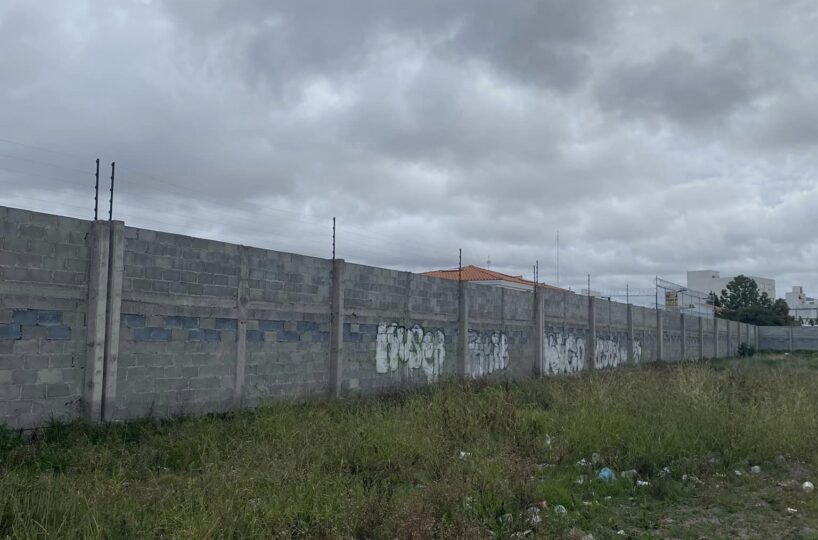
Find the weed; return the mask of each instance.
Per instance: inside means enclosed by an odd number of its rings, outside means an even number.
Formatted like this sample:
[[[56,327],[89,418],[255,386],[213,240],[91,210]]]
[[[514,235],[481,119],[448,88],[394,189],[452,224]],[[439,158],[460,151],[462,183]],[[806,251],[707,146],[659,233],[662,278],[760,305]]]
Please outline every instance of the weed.
[[[696,501],[715,501],[706,508],[721,508],[722,515],[701,517],[701,523],[762,516],[762,510],[748,510],[743,498],[753,491],[772,511],[785,511],[795,494],[769,491],[757,478],[735,477],[731,471],[757,463],[772,474],[791,475],[779,456],[808,470],[815,465],[818,426],[818,357],[759,355],[753,358],[647,369],[643,367],[499,384],[446,382],[416,391],[330,403],[280,404],[223,416],[101,426],[55,423],[27,444],[13,433],[0,430],[0,535],[26,537],[344,537],[401,538],[509,536],[531,528],[526,511],[535,504],[544,513],[537,534],[549,538],[576,527],[607,538],[623,527],[636,535],[672,529],[660,518],[672,511],[698,516]],[[814,525],[818,505],[803,499],[799,518]],[[617,471],[617,479],[607,483],[595,478],[601,465]],[[641,488],[619,474],[630,469],[649,483]],[[596,465],[576,465],[594,453],[600,457]],[[562,516],[552,512],[557,504],[569,510]],[[689,481],[690,475],[706,479],[703,485]]]

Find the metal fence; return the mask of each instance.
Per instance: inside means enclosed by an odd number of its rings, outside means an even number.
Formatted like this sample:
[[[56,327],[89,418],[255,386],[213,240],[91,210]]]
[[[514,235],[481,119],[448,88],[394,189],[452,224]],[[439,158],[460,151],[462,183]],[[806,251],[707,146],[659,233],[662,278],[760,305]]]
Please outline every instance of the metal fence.
[[[709,298],[709,294],[691,289],[685,286],[658,277],[654,277],[654,287],[631,287],[627,285],[620,287],[593,287],[590,275],[586,286],[572,287],[567,289],[581,295],[602,298],[617,302],[681,313],[706,318],[714,318],[714,307]]]

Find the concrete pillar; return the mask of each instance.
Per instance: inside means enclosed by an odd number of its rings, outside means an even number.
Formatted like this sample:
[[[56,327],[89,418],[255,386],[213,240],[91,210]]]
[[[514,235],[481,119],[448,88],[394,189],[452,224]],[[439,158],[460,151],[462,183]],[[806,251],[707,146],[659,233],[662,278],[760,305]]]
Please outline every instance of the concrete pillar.
[[[686,339],[686,324],[685,315],[682,313],[680,313],[681,350],[681,361],[685,361],[686,359],[687,346]]]
[[[720,328],[720,319],[714,318],[713,324],[714,330],[714,359],[718,359],[719,357]]]
[[[726,322],[726,341],[727,343],[725,356],[728,358],[731,358],[733,354],[732,351],[732,333],[731,331],[732,321],[728,320]]]
[[[342,359],[343,337],[344,302],[343,288],[345,263],[343,259],[334,259],[332,270],[331,309],[329,375],[329,397],[338,397],[342,394],[343,372],[343,363]]]
[[[459,301],[458,324],[458,344],[457,373],[458,377],[465,379],[469,376],[468,353],[468,334],[469,330],[468,317],[468,289],[467,282],[460,281],[459,284]]]
[[[83,410],[87,420],[95,423],[101,420],[103,390],[104,384],[103,378],[104,372],[107,293],[108,281],[110,234],[108,221],[93,221],[91,229],[91,260],[88,283],[85,375],[83,395]]]
[[[249,255],[247,246],[239,246],[240,256],[240,267],[236,301],[237,319],[236,354],[236,360],[234,390],[234,401],[236,407],[240,407],[242,402],[246,368],[247,326],[249,299],[248,285],[249,267]]]
[[[586,347],[586,356],[587,354],[585,370],[591,370],[595,369],[596,332],[595,309],[595,298],[589,294],[588,301],[589,338]]]
[[[627,359],[629,364],[632,364],[636,362],[634,351],[634,344],[635,340],[634,333],[633,314],[632,305],[628,304],[627,307],[627,340],[626,338],[627,346]]]
[[[704,318],[700,316],[698,319],[698,356],[699,361],[704,359]]]
[[[544,371],[543,363],[544,353],[544,301],[543,288],[535,285],[533,305],[534,311],[533,344],[534,356],[532,360],[534,377],[539,377],[543,375]]]
[[[657,322],[656,326],[657,330],[657,348],[656,361],[664,361],[664,339],[663,316],[663,311],[657,308],[656,311]]]
[[[103,381],[102,418],[106,422],[112,420],[115,409],[115,404],[117,381],[120,320],[124,266],[124,221],[111,221],[109,237],[109,257],[108,282],[106,300],[106,318]]]
[[[794,352],[793,341],[793,328],[790,324],[790,326],[788,326],[788,349],[790,353]]]

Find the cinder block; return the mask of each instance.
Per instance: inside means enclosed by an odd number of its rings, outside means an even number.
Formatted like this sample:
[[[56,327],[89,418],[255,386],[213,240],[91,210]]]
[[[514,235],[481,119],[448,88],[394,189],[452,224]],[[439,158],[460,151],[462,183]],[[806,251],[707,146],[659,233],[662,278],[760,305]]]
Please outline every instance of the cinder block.
[[[47,384],[46,387],[46,398],[61,397],[65,397],[70,395],[70,390],[68,384]]]
[[[34,370],[47,369],[49,366],[49,360],[47,356],[33,356],[27,355],[22,357],[23,366],[22,367],[27,370]],[[20,343],[33,343],[31,342],[17,342]]]
[[[131,280],[133,290],[142,291],[148,291],[152,290],[152,281],[147,279],[137,279],[135,278]]]
[[[22,340],[33,340],[42,339],[46,338],[47,334],[47,328],[43,327],[32,326],[28,326],[24,325],[22,328]]]
[[[300,333],[303,332],[309,332],[318,331],[319,327],[318,323],[311,321],[298,321],[296,324],[296,331]],[[358,325],[353,325],[357,330]]]
[[[20,397],[21,400],[31,400],[46,399],[46,386],[44,385],[26,384],[22,386]]]
[[[42,326],[54,326],[62,324],[63,317],[63,313],[61,311],[49,310],[36,310],[36,321],[37,325]]]
[[[276,332],[276,342],[300,342],[300,334],[293,331],[284,330],[282,331]]]
[[[22,338],[22,332],[20,324],[0,324],[0,341],[4,341],[19,340]]]
[[[279,331],[283,331],[285,326],[285,321],[281,320],[258,320],[259,329],[266,332]]]
[[[18,237],[22,239],[29,239],[33,240],[44,239],[46,235],[46,228],[42,226],[31,225],[27,224],[20,224],[18,228]]]
[[[9,384],[0,386],[0,401],[9,401],[16,400],[20,399],[21,393],[21,385],[13,385]]]
[[[135,328],[132,330],[134,341],[145,341],[162,342],[171,340],[171,330],[157,327],[147,327],[143,328]]]
[[[186,389],[190,387],[188,379],[179,377],[177,378],[159,379],[155,381],[155,392],[174,392],[180,390]]]
[[[73,354],[67,353],[69,354],[54,354],[48,356],[48,364],[49,368],[72,368],[76,367],[76,362],[75,358]]]
[[[216,342],[220,341],[220,335],[219,331],[211,329],[201,328],[199,329],[193,329],[189,331],[188,336],[188,341],[195,341]]]
[[[166,281],[154,281],[152,285],[153,291],[157,292],[166,293],[170,292],[170,283]]]
[[[55,283],[71,285],[80,284],[85,281],[85,276],[82,274],[74,272],[60,271],[53,271],[51,277],[51,281]]]
[[[264,332],[259,330],[252,330],[249,329],[246,331],[247,341],[250,342],[256,343],[264,341]]]
[[[46,328],[47,332],[46,337],[49,340],[59,340],[63,341],[71,339],[71,329],[66,326],[50,326]]]
[[[17,369],[12,371],[8,371],[6,372],[12,374],[12,380],[8,381],[0,381],[0,383],[11,383],[21,385],[31,385],[37,383],[38,376],[38,372],[33,370]]]
[[[120,316],[120,326],[128,328],[141,328],[145,327],[145,315],[135,314],[130,314],[122,313]]]
[[[181,328],[188,329],[197,328],[199,325],[199,317],[179,316],[165,316],[165,328]]]
[[[63,370],[59,369],[41,369],[36,372],[36,384],[55,384],[63,382]]]
[[[194,389],[216,389],[222,386],[220,378],[216,377],[202,377],[198,378],[189,380],[189,388]]]
[[[12,318],[12,322],[19,325],[26,325],[33,326],[37,324],[37,310],[19,309],[17,310],[13,310]]]
[[[215,318],[215,330],[224,330],[236,332],[237,328],[237,319],[219,318]]]

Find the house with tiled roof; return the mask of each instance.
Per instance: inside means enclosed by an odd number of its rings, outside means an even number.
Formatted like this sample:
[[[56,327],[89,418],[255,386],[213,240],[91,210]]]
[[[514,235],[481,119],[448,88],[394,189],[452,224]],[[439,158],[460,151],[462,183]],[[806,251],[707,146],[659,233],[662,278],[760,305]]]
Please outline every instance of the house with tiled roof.
[[[520,276],[514,276],[488,269],[472,265],[468,265],[460,269],[456,268],[424,272],[423,275],[445,279],[466,281],[518,290],[524,290],[533,291],[536,282],[525,279]],[[541,287],[557,290],[565,291],[565,290],[541,282],[537,284]]]

